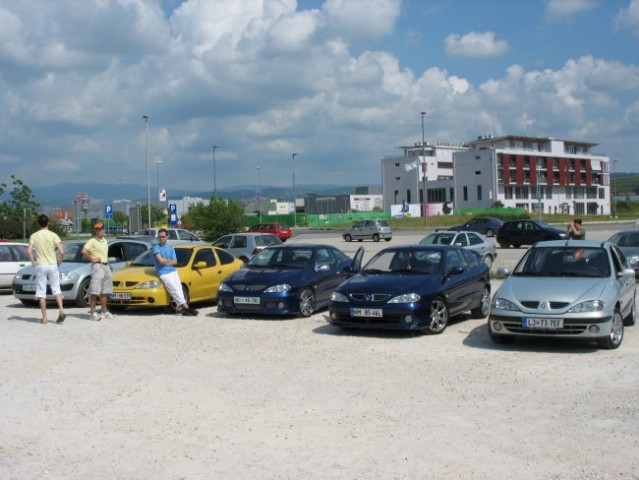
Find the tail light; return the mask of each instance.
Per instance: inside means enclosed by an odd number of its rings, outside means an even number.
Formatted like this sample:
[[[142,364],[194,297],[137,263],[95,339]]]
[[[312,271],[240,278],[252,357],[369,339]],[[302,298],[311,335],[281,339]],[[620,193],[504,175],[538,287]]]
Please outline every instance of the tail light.
[[[254,256],[256,255],[262,251],[263,247],[255,247],[253,251],[252,250],[252,255]]]

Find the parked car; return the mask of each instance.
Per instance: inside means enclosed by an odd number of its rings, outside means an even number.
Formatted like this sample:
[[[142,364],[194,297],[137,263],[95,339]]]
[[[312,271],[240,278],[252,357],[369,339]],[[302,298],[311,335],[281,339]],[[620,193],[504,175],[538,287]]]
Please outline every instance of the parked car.
[[[307,317],[328,305],[331,293],[338,285],[356,272],[361,264],[364,249],[360,248],[353,260],[340,250],[332,246],[313,244],[296,244],[269,247],[258,254],[241,269],[230,276],[220,284],[217,311],[230,314],[300,315]]]
[[[252,232],[242,232],[223,236],[214,241],[213,245],[224,249],[246,263],[265,248],[269,246],[280,245],[283,243],[276,234],[264,234]]]
[[[441,230],[456,231],[470,231],[482,234],[489,237],[494,237],[504,221],[494,217],[486,216],[483,217],[476,217],[463,224],[446,228]],[[440,231],[440,229],[436,230]]]
[[[513,247],[518,248],[522,245],[532,245],[540,241],[567,239],[565,231],[551,226],[541,221],[524,219],[522,220],[511,220],[504,222],[498,231],[496,239],[501,248],[508,248],[512,245]]]
[[[83,257],[81,252],[86,240],[80,241],[75,240],[63,242],[65,253],[62,263],[59,267],[60,285],[64,301],[71,301],[82,308],[88,306],[90,298],[89,289],[91,266],[89,262]],[[149,242],[134,240],[108,239],[108,251],[109,263],[113,270],[118,270],[153,245]],[[33,305],[37,303],[35,297],[35,269],[31,264],[17,272],[13,279],[12,285],[13,295],[24,304]],[[47,299],[52,301],[56,298],[51,294],[50,286],[47,284]]]
[[[444,245],[408,245],[384,249],[374,256],[359,273],[337,287],[331,295],[328,323],[339,328],[406,330],[415,330],[438,334],[445,330],[452,316],[470,311],[473,318],[484,318],[489,314],[491,285],[489,270],[476,253],[459,247]]]
[[[202,245],[211,245],[191,232],[187,230],[178,228],[166,228],[167,232],[167,243],[173,245],[183,244]],[[138,235],[157,237],[159,228],[148,228],[136,233]]]
[[[0,289],[10,289],[14,277],[17,272],[30,264],[27,251],[28,247],[27,243],[11,242],[0,242]]]
[[[439,244],[460,246],[476,252],[488,267],[492,267],[494,261],[497,256],[497,252],[494,242],[481,234],[475,232],[437,231],[426,236],[418,243],[422,245]]]
[[[210,245],[176,245],[177,268],[185,298],[188,304],[206,301],[216,300],[219,283],[226,277],[241,268],[243,262],[224,250]],[[162,307],[169,311],[177,311],[178,307],[172,299],[160,280],[154,267],[153,250],[149,250],[138,257],[128,266],[113,273],[113,294],[109,297],[108,304],[114,310],[124,309],[128,307]]]
[[[625,256],[628,262],[629,266],[635,270],[635,277],[639,280],[639,229],[630,229],[618,232],[610,237],[608,241],[618,246]]]
[[[342,232],[342,236],[345,241],[350,242],[354,240],[362,241],[368,239],[378,242],[381,239],[389,242],[392,238],[392,232],[389,223],[384,219],[374,219],[370,220],[363,220],[355,222],[352,227]]]
[[[268,222],[264,223],[259,223],[253,226],[248,229],[249,232],[265,233],[269,233],[274,234],[278,236],[282,242],[286,242],[292,236],[292,232],[290,228],[286,223],[276,222]]]
[[[595,341],[601,348],[616,349],[622,342],[625,325],[634,325],[636,316],[635,302],[636,292],[635,272],[628,265],[624,255],[617,246],[609,242],[587,240],[573,241],[540,241],[527,251],[493,297],[488,325],[491,338],[496,343],[510,342],[516,337],[537,337],[583,339]]]

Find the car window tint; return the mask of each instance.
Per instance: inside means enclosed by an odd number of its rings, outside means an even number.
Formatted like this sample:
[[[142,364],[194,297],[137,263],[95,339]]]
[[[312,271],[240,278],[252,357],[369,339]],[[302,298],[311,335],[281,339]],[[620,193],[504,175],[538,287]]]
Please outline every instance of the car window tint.
[[[242,235],[243,236],[235,236],[231,244],[232,249],[233,248],[246,248],[247,244],[247,237]]]
[[[318,248],[316,256],[316,263],[318,266],[324,264],[331,266],[334,265],[335,261],[330,253],[328,248]]]
[[[122,261],[124,258],[124,250],[122,244],[116,244],[114,245],[110,245],[108,248],[108,257],[111,258],[115,258],[117,262],[118,261]]]
[[[331,252],[336,261],[339,263],[345,262],[350,260],[348,256],[341,251],[337,249],[331,249]]]
[[[65,244],[64,247],[65,252],[63,262],[72,262],[79,263],[77,262],[89,263],[83,256],[81,252],[84,244],[82,243],[74,243],[70,244]]]
[[[457,250],[451,250],[446,252],[446,265],[447,271],[455,267],[464,267],[464,262],[459,251]]]
[[[176,248],[176,253],[177,263],[176,267],[183,267],[187,265],[193,253],[193,249],[189,248]]]
[[[235,261],[235,257],[229,253],[224,250],[216,250],[217,255],[222,265],[226,265],[234,262]]]
[[[170,240],[177,240],[178,238],[176,233],[177,232],[173,230],[169,230],[168,232],[167,230],[167,238]]]
[[[282,241],[275,235],[261,235],[255,237],[255,244],[258,246],[265,246],[278,245],[282,244]]]
[[[13,250],[14,256],[16,261],[24,261],[28,260],[28,247],[25,245],[15,245],[17,246],[13,246]]]
[[[142,253],[147,250],[148,247],[146,245],[138,243],[127,242],[124,245],[125,260],[129,260],[135,258]]]
[[[204,249],[199,249],[195,255],[194,261],[193,263],[194,265],[201,262],[205,262],[207,267],[211,267],[216,265],[217,261],[215,256],[211,248],[202,248]]]
[[[464,260],[469,268],[473,268],[477,266],[479,263],[479,257],[471,251],[469,250],[462,250],[462,255],[464,259]]]
[[[468,246],[468,242],[465,234],[458,234],[454,240],[454,245]]]
[[[621,272],[624,268],[629,268],[628,265],[627,260],[625,256],[621,250],[613,246],[611,250],[613,253],[613,262],[614,268],[617,273]]]
[[[0,261],[5,262],[9,262],[13,261],[13,256],[9,248],[9,246],[0,245]]]
[[[154,266],[153,250],[150,249],[136,258],[132,263],[133,266],[141,266],[145,267]]]
[[[223,248],[229,248],[230,244],[230,240],[233,238],[230,236],[224,236],[215,241],[213,245],[216,246]]]
[[[478,245],[483,243],[483,240],[477,235],[473,233],[468,233],[467,236],[469,241],[469,245]]]

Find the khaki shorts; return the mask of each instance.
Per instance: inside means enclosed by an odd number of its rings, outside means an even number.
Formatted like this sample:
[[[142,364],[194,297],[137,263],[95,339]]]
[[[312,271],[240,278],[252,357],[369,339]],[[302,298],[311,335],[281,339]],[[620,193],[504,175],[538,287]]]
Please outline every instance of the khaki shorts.
[[[99,263],[93,263],[91,269],[91,278],[89,290],[92,295],[110,294],[113,293],[112,273],[111,268],[108,264],[104,265]]]

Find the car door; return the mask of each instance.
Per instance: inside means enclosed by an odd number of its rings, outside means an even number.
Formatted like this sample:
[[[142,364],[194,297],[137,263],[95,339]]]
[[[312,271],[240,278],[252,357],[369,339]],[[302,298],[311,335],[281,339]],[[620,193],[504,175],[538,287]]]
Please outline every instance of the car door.
[[[179,271],[180,275],[181,281],[187,285],[191,301],[201,301],[215,298],[224,269],[220,265],[214,252],[212,246],[195,249],[193,260]]]
[[[612,244],[611,249],[615,277],[619,293],[619,297],[622,307],[621,311],[623,317],[627,316],[630,312],[635,303],[636,281],[634,272],[628,264],[625,256],[618,247]]]
[[[27,246],[7,245],[0,244],[0,288],[10,288],[13,280],[13,278],[17,271],[30,264],[27,254]]]
[[[471,290],[471,285],[469,285],[469,276],[465,273],[452,273],[455,268],[460,268],[465,272],[466,268],[466,264],[460,252],[456,249],[452,249],[445,252],[444,272],[445,276],[445,284],[444,289],[449,310],[451,315],[464,311],[469,303],[468,295]]]
[[[484,241],[478,234],[474,233],[467,233],[468,243],[468,249],[477,252],[482,259],[488,252],[488,245]]]
[[[331,248],[327,246],[316,249],[313,261],[313,267],[315,274],[314,282],[316,299],[318,303],[323,303],[328,301],[333,290],[351,275],[347,268],[342,268],[346,263],[335,256]]]

